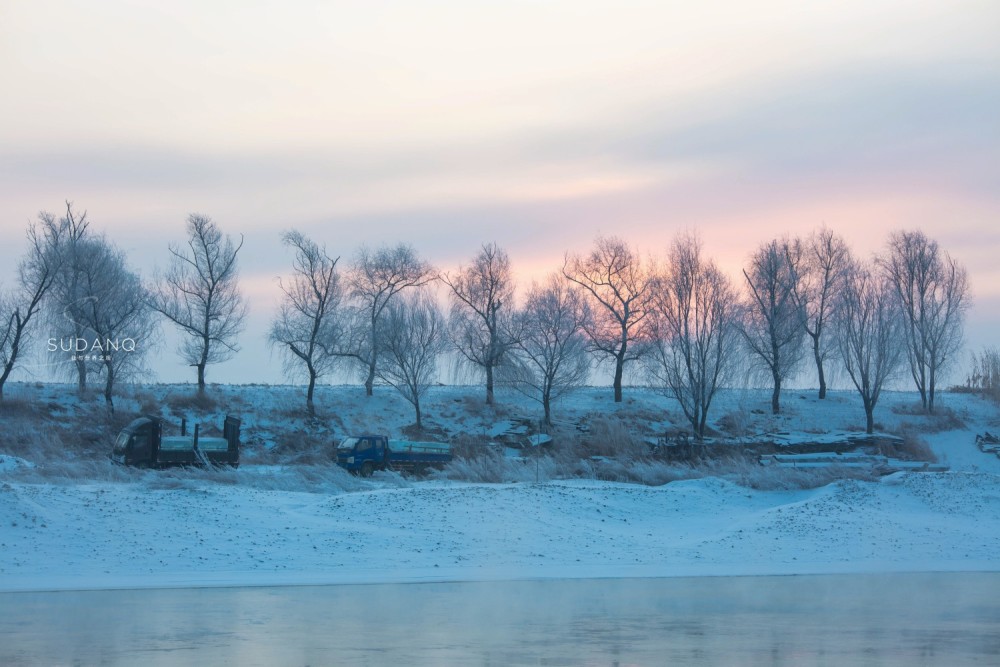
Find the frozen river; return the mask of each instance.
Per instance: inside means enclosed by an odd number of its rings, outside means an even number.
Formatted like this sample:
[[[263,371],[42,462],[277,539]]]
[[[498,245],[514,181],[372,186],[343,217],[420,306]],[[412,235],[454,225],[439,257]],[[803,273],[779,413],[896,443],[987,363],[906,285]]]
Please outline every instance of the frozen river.
[[[308,587],[129,590],[0,594],[0,664],[5,665],[463,665],[657,665],[672,664],[791,665],[823,664],[928,665],[1000,664],[1000,573],[921,574],[573,580]]]

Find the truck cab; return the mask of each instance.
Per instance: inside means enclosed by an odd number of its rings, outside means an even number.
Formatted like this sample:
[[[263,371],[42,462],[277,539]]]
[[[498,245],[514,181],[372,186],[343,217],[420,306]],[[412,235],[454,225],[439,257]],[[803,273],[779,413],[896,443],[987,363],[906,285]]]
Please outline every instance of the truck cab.
[[[151,417],[141,417],[134,420],[121,431],[116,440],[111,456],[113,461],[122,465],[149,466],[157,460],[158,447],[161,437],[161,421]]]
[[[336,451],[338,465],[350,472],[365,477],[371,476],[374,471],[386,469],[389,461],[389,449],[387,436],[377,435],[359,435],[345,438],[339,444]]]

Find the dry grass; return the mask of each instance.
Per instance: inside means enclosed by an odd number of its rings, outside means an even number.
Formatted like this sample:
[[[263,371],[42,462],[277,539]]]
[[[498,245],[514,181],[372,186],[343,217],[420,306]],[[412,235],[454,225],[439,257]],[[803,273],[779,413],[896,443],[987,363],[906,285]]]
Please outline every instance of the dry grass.
[[[331,433],[298,429],[290,432],[284,432],[278,435],[273,447],[260,453],[254,460],[259,463],[284,463],[314,465],[321,464],[332,465],[336,458],[335,451],[336,444]]]
[[[903,440],[901,445],[895,448],[893,455],[904,460],[925,461],[934,463],[938,461],[936,456],[926,441],[913,428],[908,428],[903,431],[902,436]]]
[[[649,458],[649,447],[636,434],[636,429],[629,423],[617,417],[600,416],[590,420],[590,431],[581,438],[578,454],[583,458],[588,458],[593,456],[612,457],[620,460],[629,461],[644,460]]]
[[[18,396],[19,397],[6,397],[0,400],[0,418],[7,420],[30,419],[37,419],[47,414],[48,410],[42,405],[26,398]]]
[[[725,434],[732,437],[742,437],[748,435],[751,431],[751,417],[749,412],[744,409],[739,409],[727,413],[721,416],[716,422],[716,429]]]
[[[781,468],[761,465],[746,459],[718,460],[697,465],[675,464],[653,460],[627,462],[609,458],[592,459],[578,459],[549,455],[519,459],[506,458],[495,453],[485,453],[479,457],[457,459],[443,469],[432,473],[431,478],[484,483],[523,483],[544,482],[561,479],[588,479],[658,486],[681,480],[719,477],[745,487],[757,490],[797,490],[821,487],[842,479],[874,480],[874,472],[860,469],[835,467],[811,469]]]
[[[918,429],[926,433],[937,433],[945,431],[962,429],[966,427],[964,420],[953,409],[941,404],[939,399],[933,413],[926,413],[919,402],[893,406],[892,412],[900,415],[911,416],[917,418],[903,423],[902,430],[913,430]]]
[[[164,401],[169,410],[176,415],[182,415],[188,412],[203,413],[212,412],[218,409],[219,403],[217,399],[213,395],[208,392],[200,393],[195,391],[192,393],[175,393],[169,394],[164,397]]]
[[[866,481],[873,481],[878,478],[872,470],[834,466],[808,469],[764,466],[749,461],[742,464],[731,462],[717,475],[730,479],[742,486],[763,491],[786,490],[798,490],[822,487],[842,479],[854,479]]]

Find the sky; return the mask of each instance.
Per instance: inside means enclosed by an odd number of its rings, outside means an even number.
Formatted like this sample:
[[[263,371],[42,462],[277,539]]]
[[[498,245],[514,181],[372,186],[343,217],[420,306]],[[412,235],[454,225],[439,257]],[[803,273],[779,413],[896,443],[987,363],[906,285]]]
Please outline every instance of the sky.
[[[209,215],[227,234],[244,236],[240,277],[252,310],[237,358],[209,370],[209,382],[279,382],[281,361],[265,347],[265,334],[280,295],[276,278],[290,273],[291,255],[279,244],[282,231],[297,228],[347,263],[359,247],[406,242],[442,270],[470,261],[482,243],[495,241],[508,251],[522,287],[562,267],[564,252],[586,252],[598,235],[619,235],[646,256],[663,255],[675,233],[695,229],[708,252],[735,279],[756,245],[781,235],[805,235],[824,224],[841,234],[861,257],[879,250],[892,230],[920,228],[968,268],[975,301],[966,325],[969,349],[997,344],[1000,321],[1000,39],[1000,5],[994,1],[688,2],[505,1],[501,2],[136,1],[0,0],[0,287],[10,287],[28,223],[42,210],[59,213],[67,199],[128,253],[133,266],[146,277],[167,266],[167,245],[182,243],[189,213]],[[157,381],[193,381],[193,372],[177,359],[169,333],[150,359]],[[22,378],[44,378],[43,362],[23,371]]]

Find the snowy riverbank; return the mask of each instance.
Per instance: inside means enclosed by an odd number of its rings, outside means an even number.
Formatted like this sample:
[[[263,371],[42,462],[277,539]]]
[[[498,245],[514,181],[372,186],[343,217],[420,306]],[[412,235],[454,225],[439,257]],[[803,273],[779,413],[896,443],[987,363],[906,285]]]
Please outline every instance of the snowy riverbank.
[[[1,591],[142,587],[495,580],[546,578],[825,573],[848,572],[1000,570],[1000,459],[975,448],[974,433],[996,427],[996,406],[970,397],[954,396],[950,403],[963,424],[959,430],[921,433],[948,473],[899,473],[874,481],[843,479],[815,488],[748,484],[737,475],[705,476],[654,486],[582,479],[490,484],[438,480],[411,481],[389,473],[361,481],[330,465],[249,464],[232,473],[130,471],[79,458],[59,468],[6,455],[0,466],[0,587]],[[780,426],[791,434],[843,428],[857,413],[849,394],[790,411]],[[912,416],[890,403],[882,413],[890,428]],[[594,397],[585,394],[566,409],[584,415]],[[441,412],[456,402],[448,391],[441,396]],[[740,414],[766,421],[749,405]],[[901,394],[895,403],[905,407],[910,399]],[[344,413],[344,420],[359,418],[357,413]]]
[[[844,480],[818,489],[794,491],[755,491],[715,478],[677,482],[658,487],[587,481],[500,485],[417,483],[411,486],[330,495],[207,485],[198,489],[151,490],[136,484],[34,485],[0,484],[0,589],[8,591],[89,588],[387,582],[545,578],[916,571],[1000,570],[1000,477],[994,472],[966,472],[898,474],[878,482]]]

